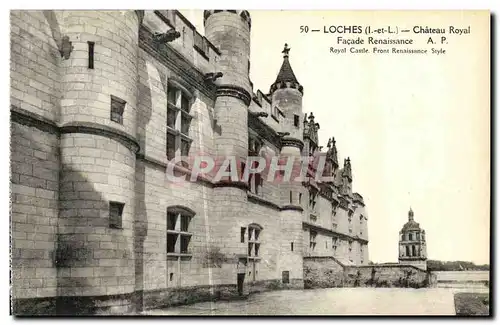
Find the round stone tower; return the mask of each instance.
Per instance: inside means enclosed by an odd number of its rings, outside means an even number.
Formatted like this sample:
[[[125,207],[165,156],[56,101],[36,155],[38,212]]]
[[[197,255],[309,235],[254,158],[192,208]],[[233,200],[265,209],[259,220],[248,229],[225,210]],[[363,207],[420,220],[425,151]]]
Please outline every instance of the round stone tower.
[[[283,50],[283,62],[275,82],[271,85],[270,89],[273,111],[275,107],[285,114],[282,131],[290,134],[284,138],[287,144],[296,144],[291,146],[285,146],[285,152],[296,153],[297,144],[302,141],[296,141],[302,139],[303,133],[303,126],[301,122],[303,117],[302,110],[302,106],[303,88],[298,81],[292,69],[289,59],[290,49],[286,43]]]
[[[427,269],[426,260],[427,262],[427,255],[425,234],[425,230],[421,229],[419,223],[414,221],[414,211],[410,208],[408,215],[408,222],[403,227],[400,232],[399,247],[399,263],[404,264],[413,265],[425,270]]]
[[[290,48],[285,44],[283,52],[283,62],[275,82],[271,85],[270,90],[272,101],[273,113],[275,107],[285,114],[282,126],[281,148],[280,155],[284,164],[289,159],[294,159],[294,168],[290,179],[284,179],[279,185],[282,209],[280,216],[281,237],[280,244],[280,257],[278,267],[278,275],[281,276],[282,272],[289,272],[290,279],[292,285],[301,286],[303,279],[302,269],[303,263],[303,250],[302,207],[308,197],[301,181],[294,180],[300,175],[302,167],[301,152],[304,146],[302,139],[303,132],[302,117],[302,102],[303,88],[296,78],[289,61]]]
[[[220,50],[221,55],[217,63],[218,72],[222,72],[224,76],[216,81],[217,86],[216,101],[214,107],[214,117],[220,132],[214,136],[217,159],[216,166],[220,166],[220,162],[229,157],[235,157],[239,170],[248,155],[248,108],[251,98],[251,89],[248,71],[250,51],[250,35],[251,21],[249,13],[244,10],[205,10],[204,15],[205,37]],[[240,241],[241,229],[254,222],[247,214],[247,195],[248,183],[241,180],[241,173],[239,179],[224,178],[215,185],[213,196],[221,200],[213,207],[212,238],[219,237],[214,245],[219,246],[220,250],[227,255],[236,258],[246,266],[248,257],[247,244]],[[223,266],[222,272],[230,272],[235,277],[229,278],[221,273],[220,278],[215,280],[234,284],[237,280],[237,271],[236,264],[229,264]],[[262,235],[264,238],[266,229],[263,229]],[[220,276],[213,273],[214,278]]]
[[[63,44],[66,59],[61,62],[61,96],[60,119],[61,129],[60,146],[61,162],[59,230],[56,257],[58,269],[58,296],[80,296],[79,300],[61,299],[61,308],[68,311],[76,309],[84,313],[88,310],[93,312],[110,307],[126,310],[132,308],[131,295],[135,290],[134,281],[134,244],[135,172],[135,155],[138,149],[136,130],[138,32],[141,17],[139,12],[131,11],[79,11],[64,15],[60,31],[66,38]],[[96,296],[108,296],[114,299],[92,299]]]

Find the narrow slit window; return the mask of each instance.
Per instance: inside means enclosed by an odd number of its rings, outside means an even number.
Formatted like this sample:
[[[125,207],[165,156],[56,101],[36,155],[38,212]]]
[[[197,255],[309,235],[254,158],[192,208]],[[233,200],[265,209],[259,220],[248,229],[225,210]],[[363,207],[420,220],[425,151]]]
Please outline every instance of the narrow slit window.
[[[95,43],[90,41],[88,43],[88,68],[90,69],[94,69],[94,47]]]
[[[240,236],[241,238],[240,239],[241,243],[244,243],[245,241],[245,237],[246,229],[245,227],[241,227]]]
[[[295,250],[294,249],[294,244],[295,243],[291,242],[291,251]]]

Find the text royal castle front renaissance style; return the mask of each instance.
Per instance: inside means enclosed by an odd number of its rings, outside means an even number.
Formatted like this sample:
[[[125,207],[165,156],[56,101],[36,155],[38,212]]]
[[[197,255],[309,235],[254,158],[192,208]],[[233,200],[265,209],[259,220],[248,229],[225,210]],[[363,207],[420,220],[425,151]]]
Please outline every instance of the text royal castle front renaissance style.
[[[284,287],[303,287],[303,258],[309,256],[332,256],[348,266],[368,264],[367,216],[362,196],[352,192],[351,162],[348,158],[339,167],[335,139],[329,139],[326,152],[322,152],[318,139],[319,125],[312,114],[302,113],[303,88],[292,71],[287,46],[281,68],[268,94],[254,90],[249,78],[251,17],[246,10],[208,10],[204,12],[205,37],[201,36],[187,19],[175,10],[142,11],[11,11],[11,146],[12,296],[14,313],[50,312],[93,313],[104,309],[119,312],[205,299],[237,293]],[[334,182],[268,182],[258,175],[245,182],[214,182],[208,178],[173,184],[166,180],[167,163],[175,156],[199,154],[217,156],[235,156],[243,160],[249,156],[326,156],[325,175],[336,177]],[[189,173],[189,165],[176,167],[177,172]]]

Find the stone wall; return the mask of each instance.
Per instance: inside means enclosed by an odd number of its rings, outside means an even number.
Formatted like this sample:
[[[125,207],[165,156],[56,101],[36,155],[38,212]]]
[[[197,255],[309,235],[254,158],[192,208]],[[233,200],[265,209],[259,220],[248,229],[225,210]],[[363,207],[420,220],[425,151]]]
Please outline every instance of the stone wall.
[[[339,263],[336,259],[329,257],[304,257],[304,289],[321,288],[343,287],[344,283],[344,266]]]
[[[389,265],[385,266],[371,266],[345,267],[344,272],[344,286],[356,286],[395,287],[410,287],[415,288],[430,287],[436,285],[436,276],[413,266],[403,265]]]
[[[332,257],[304,257],[304,285],[305,289],[316,288],[343,287],[409,287],[418,288],[435,286],[437,282],[436,275],[412,266],[404,265],[351,266],[344,265],[336,259]]]
[[[42,297],[57,295],[57,271],[54,267],[53,252],[54,254],[58,219],[59,175],[59,166],[58,141],[57,134],[43,131],[35,127],[11,122],[11,175],[10,179],[11,205],[11,265],[13,286],[12,295],[14,299]]]

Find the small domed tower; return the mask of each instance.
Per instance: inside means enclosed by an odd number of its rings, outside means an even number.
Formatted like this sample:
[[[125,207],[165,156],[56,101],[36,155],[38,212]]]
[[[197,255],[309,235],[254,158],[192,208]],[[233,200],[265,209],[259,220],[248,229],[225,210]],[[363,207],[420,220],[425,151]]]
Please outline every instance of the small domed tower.
[[[413,265],[425,270],[427,269],[426,260],[427,262],[427,253],[426,246],[425,231],[421,229],[419,223],[415,222],[413,210],[410,208],[408,215],[408,222],[403,227],[400,232],[399,245],[399,263],[404,264]]]

